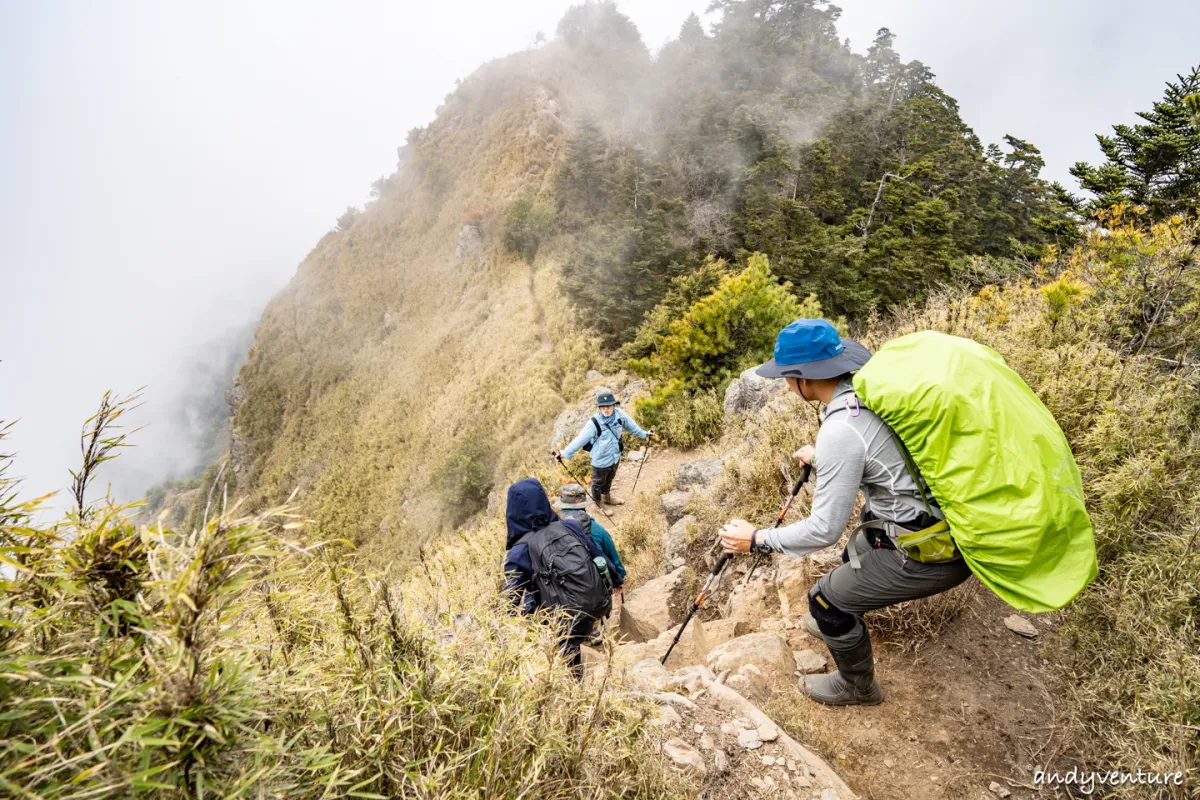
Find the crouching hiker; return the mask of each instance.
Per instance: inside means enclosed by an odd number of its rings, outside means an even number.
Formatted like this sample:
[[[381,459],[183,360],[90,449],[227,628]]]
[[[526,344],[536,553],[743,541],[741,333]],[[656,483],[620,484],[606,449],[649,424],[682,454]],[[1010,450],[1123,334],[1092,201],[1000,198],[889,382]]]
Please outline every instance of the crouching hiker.
[[[756,369],[760,376],[785,379],[790,390],[804,400],[823,402],[826,411],[814,444],[793,454],[801,463],[813,465],[817,476],[814,500],[809,518],[784,527],[760,530],[744,520],[731,520],[719,532],[725,550],[732,553],[761,552],[801,557],[836,543],[846,528],[861,488],[865,498],[861,521],[868,524],[856,532],[842,555],[843,565],[823,576],[809,592],[804,628],[826,642],[838,670],[827,675],[806,676],[803,689],[810,698],[826,705],[879,704],[884,696],[875,680],[872,647],[863,616],[868,611],[946,591],[966,580],[972,573],[960,554],[948,560],[926,563],[898,550],[893,534],[936,528],[943,516],[888,425],[858,401],[850,375],[865,365],[872,354],[854,340],[841,338],[830,322],[806,319],[793,322],[778,335],[772,360]]]
[[[625,430],[645,440],[654,434],[653,430],[647,433],[627,414],[618,408],[619,403],[611,392],[603,392],[597,398],[598,413],[592,416],[575,439],[560,453],[551,452],[554,457],[568,460],[581,449],[590,453],[592,470],[591,494],[595,502],[612,506],[622,505],[625,501],[612,497],[611,487],[619,465],[623,448],[621,436]]]
[[[583,672],[580,646],[592,633],[594,623],[611,613],[613,589],[621,587],[624,571],[617,568],[585,532],[578,519],[560,519],[553,509],[540,483],[529,477],[510,486],[507,493],[506,518],[507,531],[504,590],[521,613],[532,614],[539,609],[564,611],[562,651],[577,678],[582,678]]]

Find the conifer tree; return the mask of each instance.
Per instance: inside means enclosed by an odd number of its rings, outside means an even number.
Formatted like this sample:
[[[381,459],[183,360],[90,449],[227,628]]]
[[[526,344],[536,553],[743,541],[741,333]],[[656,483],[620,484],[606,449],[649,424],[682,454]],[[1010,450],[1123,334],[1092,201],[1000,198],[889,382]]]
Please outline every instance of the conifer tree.
[[[1177,75],[1178,82],[1168,82],[1163,99],[1154,103],[1151,111],[1137,112],[1145,124],[1113,125],[1113,135],[1096,135],[1105,159],[1104,163],[1095,166],[1081,161],[1072,166],[1071,173],[1094,198],[1087,204],[1088,210],[1095,211],[1131,203],[1145,207],[1151,220],[1158,221],[1177,214],[1194,217],[1200,210],[1200,122],[1192,108],[1199,103],[1190,99],[1200,94],[1200,65],[1186,75]]]

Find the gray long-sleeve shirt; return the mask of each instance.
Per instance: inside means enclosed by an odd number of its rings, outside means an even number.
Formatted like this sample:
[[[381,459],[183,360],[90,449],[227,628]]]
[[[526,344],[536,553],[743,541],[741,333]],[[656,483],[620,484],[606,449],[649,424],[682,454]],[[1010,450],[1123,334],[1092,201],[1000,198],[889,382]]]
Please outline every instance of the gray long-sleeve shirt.
[[[838,384],[816,438],[814,464],[816,484],[813,506],[808,518],[781,528],[759,530],[756,540],[787,555],[799,557],[834,544],[845,530],[855,505],[860,488],[865,494],[869,508],[880,518],[902,523],[915,520],[920,514],[919,490],[908,471],[893,432],[880,418],[859,403],[849,378]]]

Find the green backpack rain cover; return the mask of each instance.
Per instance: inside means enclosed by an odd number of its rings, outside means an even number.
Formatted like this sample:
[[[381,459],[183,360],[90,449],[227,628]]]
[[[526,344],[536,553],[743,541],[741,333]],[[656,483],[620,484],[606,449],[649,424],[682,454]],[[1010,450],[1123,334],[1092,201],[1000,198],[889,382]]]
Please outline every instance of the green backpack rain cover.
[[[974,574],[1004,601],[1022,611],[1039,612],[1061,608],[1071,602],[1098,574],[1092,526],[1085,508],[1080,474],[1065,436],[1050,412],[996,351],[971,340],[926,330],[898,338],[881,347],[852,380],[860,400],[888,424],[905,445],[949,522],[952,536]]]

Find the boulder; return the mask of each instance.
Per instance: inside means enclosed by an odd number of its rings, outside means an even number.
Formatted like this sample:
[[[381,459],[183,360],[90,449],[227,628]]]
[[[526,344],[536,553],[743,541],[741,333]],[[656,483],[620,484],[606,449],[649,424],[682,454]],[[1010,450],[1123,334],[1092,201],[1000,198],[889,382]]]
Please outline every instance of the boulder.
[[[773,583],[767,575],[762,574],[766,571],[761,568],[748,586],[740,579],[732,591],[728,602],[729,618],[744,625],[746,631],[759,629],[761,621],[775,615],[774,604],[777,595]]]
[[[667,690],[671,672],[654,658],[644,658],[636,663],[631,669],[630,673],[633,683],[643,690],[650,692]]]
[[[683,566],[664,576],[654,579],[627,593],[621,607],[620,632],[634,642],[644,642],[657,638],[663,631],[681,622],[691,602],[696,582],[696,575],[688,566]]]
[[[704,639],[709,651],[714,648],[739,636],[751,632],[751,628],[742,622],[732,619],[720,619],[718,620],[710,620],[703,623]]]
[[[585,380],[590,383],[603,381],[606,377],[601,373],[593,368],[585,373]]]
[[[727,422],[737,416],[761,410],[774,395],[787,391],[786,382],[782,379],[768,379],[757,375],[753,367],[741,373],[739,377],[731,382],[726,391],[724,402],[724,417]]]
[[[774,583],[780,602],[781,614],[785,616],[801,615],[807,611],[807,593],[816,574],[807,558],[782,558],[777,560]]]
[[[682,555],[685,548],[695,531],[695,527],[698,520],[694,515],[685,515],[674,522],[669,529],[662,541],[662,546],[664,561],[670,563],[676,558]]]
[[[741,667],[750,663],[759,669],[767,683],[791,681],[797,665],[785,638],[775,633],[751,633],[731,640],[712,649],[707,656],[707,665],[713,672],[718,674],[727,670],[740,674]]]
[[[666,517],[668,525],[673,525],[681,518],[685,515],[685,509],[692,497],[692,493],[687,491],[674,491],[661,496],[660,501],[664,514]]]
[[[676,490],[681,491],[691,489],[708,490],[720,478],[724,471],[724,465],[719,457],[699,459],[682,464],[676,473],[675,486]]]

